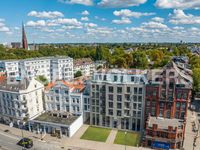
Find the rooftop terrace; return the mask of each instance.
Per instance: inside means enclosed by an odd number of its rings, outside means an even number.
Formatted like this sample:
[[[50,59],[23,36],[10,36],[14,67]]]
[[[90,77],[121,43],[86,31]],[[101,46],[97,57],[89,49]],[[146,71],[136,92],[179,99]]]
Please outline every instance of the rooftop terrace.
[[[62,114],[57,112],[49,113],[50,112],[46,112],[42,114],[33,120],[38,121],[53,123],[59,124],[70,125],[77,119],[78,119],[79,116],[75,116],[68,113],[62,113]]]

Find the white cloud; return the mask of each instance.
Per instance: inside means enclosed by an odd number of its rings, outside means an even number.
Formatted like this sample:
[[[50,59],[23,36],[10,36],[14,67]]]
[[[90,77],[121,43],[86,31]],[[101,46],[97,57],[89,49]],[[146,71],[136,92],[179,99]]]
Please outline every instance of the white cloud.
[[[5,33],[9,34],[10,30],[5,24],[4,21],[6,20],[1,18],[0,21],[0,32],[7,32]]]
[[[128,9],[123,9],[119,11],[115,11],[112,13],[116,16],[127,17],[132,17],[139,18],[143,16],[148,16],[155,15],[155,13],[148,13],[134,12]]]
[[[142,27],[147,28],[153,28],[156,29],[154,28],[161,29],[168,29],[167,25],[163,24],[159,22],[149,21],[151,22],[146,22],[142,23]]]
[[[176,9],[172,12],[174,13],[169,15],[170,19],[169,22],[173,24],[200,24],[200,16],[195,16],[191,14],[185,14],[183,10],[177,9]]]
[[[199,9],[200,7],[200,1],[198,0],[157,0],[155,4],[155,6],[159,7],[160,8],[169,8],[184,9]]]
[[[70,4],[79,4],[89,6],[93,5],[93,0],[57,0],[60,2]]]
[[[83,24],[80,22],[75,18],[67,19],[69,18],[60,18],[56,20],[55,19],[55,23],[65,25],[79,26],[80,26]]]
[[[81,29],[83,27],[81,26],[77,26],[69,25],[67,26],[63,26],[62,29],[68,30],[77,29]]]
[[[89,21],[89,18],[87,17],[81,17],[81,20],[84,21]]]
[[[8,27],[4,26],[1,27],[0,25],[0,32],[9,32],[10,31]]]
[[[28,21],[26,24],[27,26],[32,27],[42,27],[46,26],[46,22],[43,20],[39,20],[37,21]]]
[[[112,23],[119,24],[131,24],[132,23],[130,19],[128,18],[122,17],[121,20],[112,20]]]
[[[63,17],[64,16],[63,13],[56,11],[50,11],[46,12],[46,11],[39,12],[35,11],[32,11],[28,13],[28,16],[40,18],[52,18],[50,19],[54,18]]]
[[[41,28],[41,32],[42,31],[51,33],[55,31],[53,29],[45,28]]]
[[[139,5],[144,3],[148,0],[101,0],[98,4],[99,6],[104,7],[114,7],[112,8],[119,7],[124,7],[139,6]]]
[[[89,15],[90,13],[86,10],[81,13],[83,15]]]
[[[97,27],[99,25],[92,23],[86,23],[85,26],[87,27],[94,28],[92,27]]]
[[[163,23],[164,22],[164,18],[159,17],[155,17],[151,19],[153,20],[152,21]]]
[[[172,28],[175,30],[183,30],[185,28],[180,26],[176,26]]]

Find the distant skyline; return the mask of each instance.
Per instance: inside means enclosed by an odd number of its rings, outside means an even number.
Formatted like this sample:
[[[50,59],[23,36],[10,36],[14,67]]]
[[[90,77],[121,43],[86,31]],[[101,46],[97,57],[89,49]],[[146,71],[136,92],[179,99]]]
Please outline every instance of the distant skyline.
[[[196,0],[115,0],[19,0],[2,0],[0,7],[0,43],[21,42],[21,25],[24,21],[28,42],[31,43],[88,43],[125,42],[178,42],[182,40],[184,42],[200,42],[200,1]]]

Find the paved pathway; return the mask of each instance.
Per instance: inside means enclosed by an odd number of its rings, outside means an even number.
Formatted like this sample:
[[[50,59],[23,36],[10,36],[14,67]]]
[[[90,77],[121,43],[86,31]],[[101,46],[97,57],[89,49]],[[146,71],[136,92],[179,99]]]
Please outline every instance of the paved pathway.
[[[113,129],[113,131],[112,129],[107,139],[106,143],[113,144],[117,133],[117,130]]]
[[[193,131],[192,126],[192,122],[196,122],[195,125],[196,123],[196,127],[197,129],[196,115],[197,114],[193,113],[189,110],[188,110],[186,126],[185,138],[183,147],[186,149],[184,150],[200,150],[200,146],[198,142],[197,143],[197,147],[196,147],[193,149],[193,144],[194,138],[197,134],[197,133]]]
[[[81,135],[82,136],[89,126],[90,125],[84,125],[86,124],[82,125],[82,127],[74,134],[72,138],[75,138],[80,139]]]

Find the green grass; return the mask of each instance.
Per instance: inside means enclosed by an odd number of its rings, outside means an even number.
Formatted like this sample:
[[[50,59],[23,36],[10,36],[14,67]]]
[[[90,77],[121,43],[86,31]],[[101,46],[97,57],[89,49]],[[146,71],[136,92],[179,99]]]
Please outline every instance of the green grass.
[[[111,130],[109,129],[94,127],[90,126],[81,137],[81,139],[90,140],[94,141],[105,142],[107,139],[109,135]]]
[[[118,131],[116,136],[115,139],[114,144],[118,144],[131,146],[135,146],[139,145],[140,139],[140,135],[139,133],[131,132],[127,132],[126,137],[125,136],[125,131]]]

